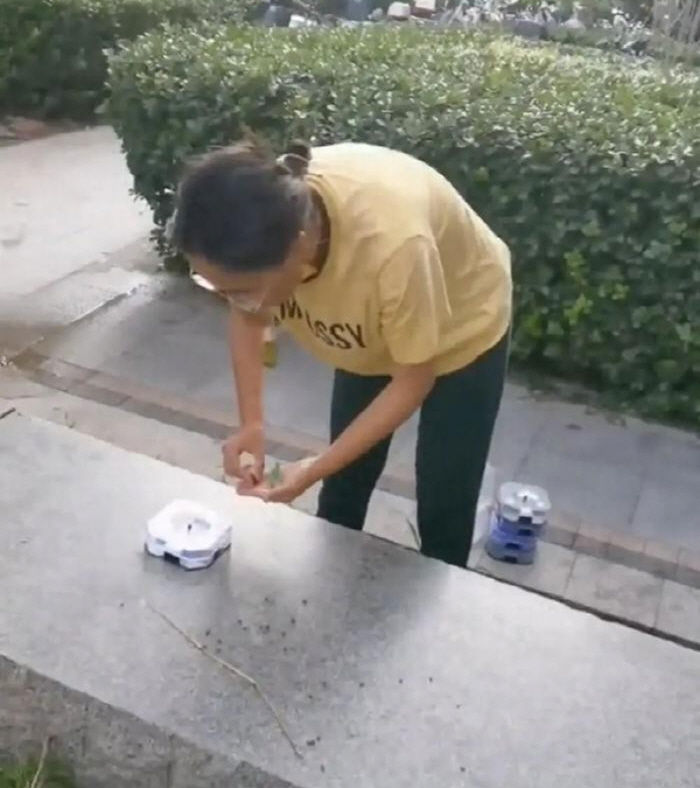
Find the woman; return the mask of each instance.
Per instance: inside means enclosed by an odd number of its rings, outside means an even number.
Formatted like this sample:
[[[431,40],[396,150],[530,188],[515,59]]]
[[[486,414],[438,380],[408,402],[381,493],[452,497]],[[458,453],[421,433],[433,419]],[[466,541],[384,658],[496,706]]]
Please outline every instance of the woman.
[[[371,494],[384,468],[393,432],[420,407],[416,463],[418,523],[423,554],[464,567],[469,553],[479,492],[504,383],[511,312],[510,256],[507,248],[442,176],[421,161],[388,149],[359,144],[340,144],[311,150],[299,144],[277,161],[254,141],[208,154],[193,165],[180,186],[173,238],[194,269],[228,297],[231,305],[230,341],[242,427],[224,446],[225,471],[240,480],[239,491],[288,504],[317,482],[322,480],[318,516],[349,528],[362,530]],[[307,349],[335,368],[329,448],[314,460],[287,466],[280,484],[271,489],[264,484],[263,370],[262,355],[264,326],[274,317]]]

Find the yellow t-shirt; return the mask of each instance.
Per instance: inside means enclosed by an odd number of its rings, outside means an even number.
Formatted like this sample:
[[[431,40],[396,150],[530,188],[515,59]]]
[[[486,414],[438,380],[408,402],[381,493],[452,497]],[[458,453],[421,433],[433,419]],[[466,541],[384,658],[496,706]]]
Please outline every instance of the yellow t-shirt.
[[[396,365],[419,364],[433,359],[437,375],[447,374],[469,364],[496,344],[510,327],[512,292],[509,249],[472,210],[445,178],[427,165],[405,154],[374,146],[347,143],[314,149],[308,181],[324,201],[332,228],[327,260],[319,276],[298,286],[292,298],[277,310],[276,319],[313,355],[337,368],[362,375],[389,375]]]

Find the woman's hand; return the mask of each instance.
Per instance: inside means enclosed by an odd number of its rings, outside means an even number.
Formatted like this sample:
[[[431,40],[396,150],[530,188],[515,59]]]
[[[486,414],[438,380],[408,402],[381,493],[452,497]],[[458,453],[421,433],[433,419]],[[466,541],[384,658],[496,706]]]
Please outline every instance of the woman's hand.
[[[291,503],[310,487],[344,468],[360,457],[377,443],[392,433],[420,406],[431,390],[436,379],[431,362],[419,365],[397,367],[390,383],[322,455],[290,464],[281,469],[282,477],[278,484],[266,479],[250,485],[245,479],[238,488],[239,493],[254,496],[269,502]]]
[[[241,485],[238,490],[240,494],[257,497],[267,502],[290,504],[304,493],[315,481],[311,470],[314,460],[308,459],[285,465],[279,471],[281,478],[277,479],[267,479],[252,488]]]
[[[240,490],[251,489],[261,484],[264,478],[265,447],[264,426],[260,423],[252,423],[243,426],[225,442],[222,448],[224,468],[226,475],[240,480]]]

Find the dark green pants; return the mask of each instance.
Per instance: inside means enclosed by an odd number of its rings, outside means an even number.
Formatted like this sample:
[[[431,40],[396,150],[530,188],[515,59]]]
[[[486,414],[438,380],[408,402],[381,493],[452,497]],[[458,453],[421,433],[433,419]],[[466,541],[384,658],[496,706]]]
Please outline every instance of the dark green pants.
[[[423,554],[464,567],[469,556],[479,495],[494,427],[503,391],[509,343],[507,335],[493,348],[467,367],[439,378],[421,408],[416,453],[417,518]],[[331,522],[358,530],[363,527],[371,494],[385,466],[391,441],[389,437],[350,466],[325,481],[319,499],[318,516]],[[388,384],[388,378],[361,376],[336,370],[331,409],[331,440],[335,439],[380,392]]]

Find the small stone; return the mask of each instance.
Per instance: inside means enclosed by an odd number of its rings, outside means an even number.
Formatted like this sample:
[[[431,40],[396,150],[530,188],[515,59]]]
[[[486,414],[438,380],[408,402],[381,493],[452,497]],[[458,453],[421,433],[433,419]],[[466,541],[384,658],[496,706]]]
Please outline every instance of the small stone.
[[[305,599],[302,600],[302,605],[306,606],[308,603],[309,602]]]
[[[211,630],[209,629],[208,628],[205,632],[205,637],[209,637],[211,634]]]
[[[308,739],[306,743],[308,747],[314,747],[316,744],[316,739]]]

